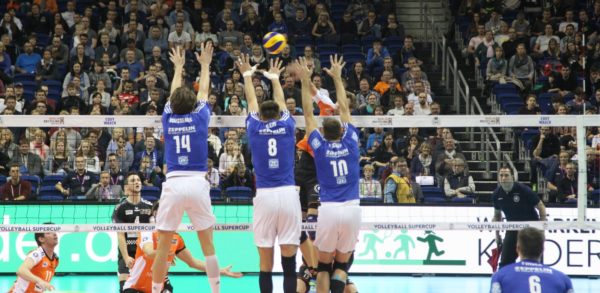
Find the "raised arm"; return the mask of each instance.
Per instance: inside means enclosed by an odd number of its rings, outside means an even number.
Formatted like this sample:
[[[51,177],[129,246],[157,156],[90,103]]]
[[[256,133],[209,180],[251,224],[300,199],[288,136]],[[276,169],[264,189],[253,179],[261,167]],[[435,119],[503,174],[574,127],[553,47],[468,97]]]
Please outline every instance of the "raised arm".
[[[278,105],[281,110],[286,109],[285,98],[283,90],[279,79],[280,75],[285,69],[282,65],[282,61],[278,58],[276,59],[270,59],[269,63],[270,67],[269,71],[264,71],[263,74],[266,77],[271,81],[273,89],[273,94],[274,100]]]
[[[252,78],[253,75],[256,70],[257,66],[252,67],[250,63],[250,56],[246,54],[242,54],[237,62],[237,65],[244,79],[244,85],[246,100],[247,100],[249,113],[258,112],[259,108],[256,96],[255,89],[253,85]]]
[[[329,69],[325,68],[323,69],[333,80],[335,86],[339,112],[341,121],[344,123],[350,123],[351,119],[346,91],[344,87],[341,75],[342,74],[342,70],[346,63],[343,61],[343,57],[337,55],[330,56],[331,66]]]
[[[302,87],[302,102],[305,121],[306,134],[309,135],[317,128],[317,123],[314,117],[313,110],[313,104],[311,92],[311,82],[310,78],[312,74],[312,70],[308,68],[305,58],[301,57],[298,61],[298,74],[300,78]]]
[[[213,46],[211,42],[204,42],[201,46],[201,50],[200,54],[196,53],[196,57],[201,66],[200,78],[199,83],[199,90],[197,96],[197,101],[203,101],[207,100],[208,95],[210,86],[210,65],[212,61],[213,51]]]
[[[174,73],[173,78],[171,84],[171,89],[170,94],[172,95],[174,91],[182,85],[183,72],[183,68],[185,63],[185,51],[178,46],[171,49],[170,55],[170,59],[174,66]]]

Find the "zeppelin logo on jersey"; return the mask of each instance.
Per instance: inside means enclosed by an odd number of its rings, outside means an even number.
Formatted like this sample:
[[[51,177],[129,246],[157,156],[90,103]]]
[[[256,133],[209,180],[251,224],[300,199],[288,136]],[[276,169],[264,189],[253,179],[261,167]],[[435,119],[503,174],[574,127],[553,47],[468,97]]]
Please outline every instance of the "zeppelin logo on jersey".
[[[316,138],[312,139],[310,144],[313,149],[318,149],[321,145],[320,141]]]
[[[286,133],[286,129],[282,127],[277,129],[272,129],[268,128],[262,129],[259,130],[259,135],[285,135]]]
[[[327,150],[326,155],[326,157],[333,158],[337,158],[347,156],[349,155],[349,151],[346,147],[345,149],[339,150],[333,151],[335,150]]]
[[[132,215],[133,214],[133,210],[126,210],[125,213],[125,215]]]
[[[188,165],[189,161],[188,156],[178,156],[178,164],[181,165]]]
[[[169,127],[168,129],[168,133],[174,135],[172,134],[191,133],[195,133],[196,131],[196,130],[195,126],[191,125],[193,126],[175,127]]]
[[[514,194],[513,200],[516,204],[517,203],[520,201],[520,197],[517,193],[515,196]]]
[[[269,164],[269,169],[278,169],[279,167],[279,160],[277,159],[269,159],[269,163],[268,166]]]

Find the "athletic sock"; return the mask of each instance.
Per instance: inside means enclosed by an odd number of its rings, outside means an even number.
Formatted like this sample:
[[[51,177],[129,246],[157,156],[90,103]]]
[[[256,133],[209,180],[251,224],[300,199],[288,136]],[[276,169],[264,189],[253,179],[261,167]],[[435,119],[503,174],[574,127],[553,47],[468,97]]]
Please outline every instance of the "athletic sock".
[[[295,253],[292,257],[287,257],[281,256],[282,263],[284,280],[283,283],[284,293],[296,293],[297,278],[295,270],[296,264],[296,256]]]
[[[206,256],[206,272],[208,279],[212,292],[213,293],[219,293],[220,291],[220,274],[219,267],[216,255],[212,255],[210,256]]]
[[[263,293],[272,293],[273,291],[272,272],[265,272],[261,271],[259,274],[259,282],[260,292]]]
[[[330,285],[331,293],[343,293],[345,289],[346,283],[340,280],[336,279],[331,279],[330,281]]]
[[[152,286],[152,293],[161,293],[163,289],[163,283],[154,283],[153,281]]]

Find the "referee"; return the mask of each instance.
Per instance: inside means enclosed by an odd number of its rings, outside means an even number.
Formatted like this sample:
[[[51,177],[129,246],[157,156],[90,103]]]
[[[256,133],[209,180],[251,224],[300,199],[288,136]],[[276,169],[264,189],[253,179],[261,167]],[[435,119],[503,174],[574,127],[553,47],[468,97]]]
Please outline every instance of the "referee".
[[[128,174],[125,180],[125,192],[128,197],[115,206],[112,218],[114,223],[149,223],[151,215],[152,203],[141,198],[142,181],[138,173],[133,172]],[[118,232],[118,276],[120,289],[119,293],[123,291],[123,286],[129,275],[129,270],[133,265],[136,252],[136,243],[138,236],[138,232]]]
[[[499,168],[498,175],[499,185],[492,195],[492,200],[494,208],[494,212],[493,221],[501,221],[503,212],[507,221],[546,221],[546,215],[545,206],[536,193],[529,187],[521,183],[515,181],[510,168],[506,166]],[[501,258],[499,268],[514,263],[517,258],[517,251],[516,251],[518,231],[506,231],[502,247]],[[500,243],[499,231],[497,237]]]

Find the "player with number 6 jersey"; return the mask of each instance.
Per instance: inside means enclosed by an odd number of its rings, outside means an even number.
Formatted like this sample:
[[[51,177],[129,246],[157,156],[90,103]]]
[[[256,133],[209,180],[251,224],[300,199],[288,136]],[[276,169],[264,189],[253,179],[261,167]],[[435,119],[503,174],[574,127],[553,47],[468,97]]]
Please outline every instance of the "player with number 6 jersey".
[[[259,250],[260,264],[259,285],[261,293],[273,293],[272,274],[274,253],[273,248],[277,239],[281,249],[281,259],[284,277],[283,288],[285,293],[296,293],[295,259],[298,246],[300,242],[301,224],[302,219],[300,201],[295,185],[294,170],[295,148],[295,122],[286,108],[283,91],[279,79],[280,74],[283,70],[280,59],[270,60],[270,70],[262,74],[272,82],[274,95],[274,101],[264,101],[259,107],[252,82],[252,76],[256,70],[256,66],[251,68],[249,56],[245,55],[240,57],[238,64],[244,78],[245,92],[248,103],[249,115],[246,121],[248,135],[256,177],[257,192],[253,201],[254,207],[253,224],[255,243]]]
[[[157,213],[156,226],[158,237],[158,242],[155,259],[152,269],[152,293],[162,292],[164,279],[168,271],[167,260],[169,249],[174,233],[181,222],[184,212],[186,212],[195,229],[206,259],[206,271],[211,289],[213,293],[220,292],[220,285],[219,268],[213,241],[213,227],[216,221],[212,211],[211,201],[209,193],[210,185],[206,179],[208,155],[208,128],[210,117],[210,110],[207,104],[210,80],[210,65],[212,60],[213,48],[211,43],[203,43],[200,47],[200,54],[196,53],[196,57],[201,66],[199,88],[197,95],[190,89],[182,85],[183,73],[185,62],[185,51],[179,47],[173,48],[169,58],[174,63],[174,73],[169,100],[165,106],[162,118],[163,129],[165,138],[166,180],[162,185],[161,206]]]

